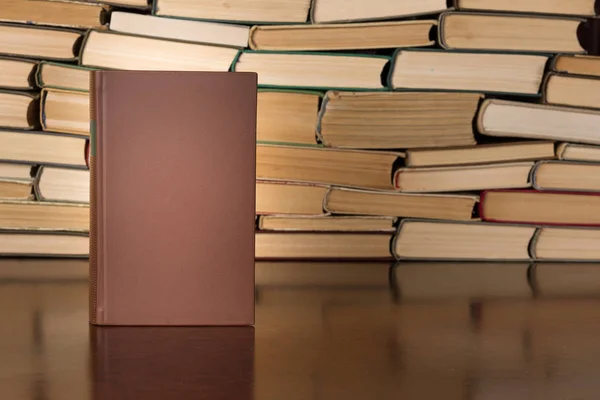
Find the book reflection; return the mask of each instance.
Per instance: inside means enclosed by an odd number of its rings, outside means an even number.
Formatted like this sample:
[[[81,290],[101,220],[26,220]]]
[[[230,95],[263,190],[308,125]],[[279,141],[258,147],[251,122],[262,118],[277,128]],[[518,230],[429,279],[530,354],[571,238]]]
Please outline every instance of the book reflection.
[[[93,399],[197,399],[249,400],[253,398],[254,327],[90,327],[92,389]]]

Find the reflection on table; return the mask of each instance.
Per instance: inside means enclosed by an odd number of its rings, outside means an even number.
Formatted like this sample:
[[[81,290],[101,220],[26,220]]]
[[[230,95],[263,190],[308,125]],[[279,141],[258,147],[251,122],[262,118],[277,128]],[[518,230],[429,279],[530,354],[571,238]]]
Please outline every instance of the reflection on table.
[[[595,399],[600,391],[600,286],[600,264],[441,263],[337,263],[261,262],[256,264],[256,326],[252,328],[91,328],[87,323],[87,262],[74,260],[22,260],[0,259],[0,391],[3,399],[176,399],[429,399]]]

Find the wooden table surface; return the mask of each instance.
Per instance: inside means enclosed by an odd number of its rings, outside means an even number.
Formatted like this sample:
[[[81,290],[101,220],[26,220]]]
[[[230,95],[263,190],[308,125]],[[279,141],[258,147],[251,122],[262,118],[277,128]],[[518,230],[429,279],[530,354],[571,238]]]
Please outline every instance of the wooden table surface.
[[[0,400],[170,399],[285,400],[388,399],[501,400],[530,399],[600,399],[600,265],[553,264],[433,263],[256,263],[256,326],[243,328],[95,328],[88,326],[87,267],[86,261],[40,261],[0,259]]]

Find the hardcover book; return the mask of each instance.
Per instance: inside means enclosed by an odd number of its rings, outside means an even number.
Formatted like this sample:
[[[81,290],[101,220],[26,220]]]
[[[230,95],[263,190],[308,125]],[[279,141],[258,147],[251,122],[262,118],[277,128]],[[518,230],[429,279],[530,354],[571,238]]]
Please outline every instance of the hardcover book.
[[[126,71],[94,71],[91,80],[91,144],[90,297],[90,323],[98,325],[189,325],[198,326],[252,325],[254,321],[254,263],[256,115],[257,75],[251,73]]]

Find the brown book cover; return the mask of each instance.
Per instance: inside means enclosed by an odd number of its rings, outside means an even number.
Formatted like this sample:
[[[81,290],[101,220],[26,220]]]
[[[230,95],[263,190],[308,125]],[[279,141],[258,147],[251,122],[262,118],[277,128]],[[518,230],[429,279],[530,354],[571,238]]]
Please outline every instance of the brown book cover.
[[[255,336],[254,327],[92,327],[90,331],[91,391],[91,400],[112,399],[155,399],[198,400],[202,399],[219,400],[253,400]]]
[[[100,325],[252,325],[254,321],[254,255],[257,74],[251,73],[127,71],[94,71],[91,78],[90,243],[90,323]]]

